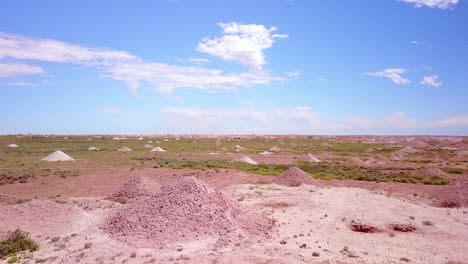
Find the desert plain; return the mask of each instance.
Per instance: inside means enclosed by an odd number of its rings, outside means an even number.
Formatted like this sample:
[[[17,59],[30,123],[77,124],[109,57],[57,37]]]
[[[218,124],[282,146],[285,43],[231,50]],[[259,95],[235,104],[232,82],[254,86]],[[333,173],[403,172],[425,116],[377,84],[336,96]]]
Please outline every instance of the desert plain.
[[[468,263],[468,138],[436,136],[305,136],[231,135],[11,135],[0,137],[0,236],[3,240],[0,249],[0,263],[444,263]],[[36,246],[17,252],[8,252],[6,242],[17,229]]]

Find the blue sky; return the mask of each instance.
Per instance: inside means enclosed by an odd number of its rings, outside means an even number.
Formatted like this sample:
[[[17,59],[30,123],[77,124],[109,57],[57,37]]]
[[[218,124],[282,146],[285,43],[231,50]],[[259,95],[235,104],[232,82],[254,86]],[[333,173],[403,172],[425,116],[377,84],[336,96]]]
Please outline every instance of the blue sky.
[[[188,1],[184,0],[152,1],[58,1],[3,1],[0,6],[0,133],[65,133],[69,134],[118,133],[154,134],[165,133],[191,133],[332,134],[425,134],[468,135],[468,2],[463,0],[368,0],[352,1],[330,0],[304,1],[297,0],[257,1]]]

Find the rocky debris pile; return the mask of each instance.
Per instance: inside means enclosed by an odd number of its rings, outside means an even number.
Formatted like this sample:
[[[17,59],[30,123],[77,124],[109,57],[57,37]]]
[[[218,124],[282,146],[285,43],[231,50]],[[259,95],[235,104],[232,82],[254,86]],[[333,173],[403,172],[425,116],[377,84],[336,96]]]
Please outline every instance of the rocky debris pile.
[[[283,185],[291,187],[296,187],[302,185],[300,184],[318,185],[318,181],[313,178],[306,172],[294,166],[284,172],[278,177],[271,182],[275,183],[279,185]]]
[[[90,147],[89,146],[88,151],[99,151],[99,149],[95,147]]]
[[[157,194],[146,199],[140,200],[129,206],[125,207],[107,220],[102,229],[115,238],[125,243],[136,246],[164,247],[189,242],[202,243],[208,241],[213,242],[217,245],[228,245],[238,243],[242,241],[248,242],[269,235],[273,227],[271,221],[264,217],[243,208],[236,202],[230,199],[223,193],[209,186],[200,180],[193,177],[183,177],[171,184],[162,186]]]
[[[153,149],[155,147],[149,144],[145,144],[144,147],[145,148],[149,149]]]
[[[128,200],[133,200],[151,196],[155,195],[161,187],[161,185],[150,178],[145,176],[139,176],[134,178],[127,182],[122,186],[114,193],[108,198],[115,201]]]

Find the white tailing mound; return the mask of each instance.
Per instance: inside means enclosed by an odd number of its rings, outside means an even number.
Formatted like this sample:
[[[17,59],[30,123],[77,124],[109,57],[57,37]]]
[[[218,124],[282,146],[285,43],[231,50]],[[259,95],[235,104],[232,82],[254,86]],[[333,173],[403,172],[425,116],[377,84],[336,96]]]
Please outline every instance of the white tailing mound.
[[[90,147],[89,146],[88,151],[99,151],[99,149],[95,147]]]
[[[269,234],[273,227],[272,223],[266,218],[249,210],[242,208],[237,202],[230,199],[222,192],[213,188],[193,177],[184,177],[171,184],[162,186],[156,195],[137,201],[131,206],[125,207],[114,215],[107,219],[105,223],[101,228],[113,237],[123,242],[134,246],[155,247],[169,247],[192,242],[200,246],[218,246],[231,245],[242,242],[242,244],[255,241]]]
[[[128,147],[125,146],[120,148],[116,151],[121,152],[130,152],[133,150]]]
[[[150,178],[145,176],[138,176],[125,183],[123,186],[122,186],[114,193],[108,198],[115,200],[119,199],[134,200],[155,195],[161,187],[161,185]]]
[[[385,158],[378,156],[373,156],[369,158],[366,162],[367,164],[372,165],[385,165],[387,163],[385,159]]]
[[[10,144],[6,146],[9,148],[18,148],[18,145],[16,144]]]
[[[270,155],[273,153],[268,151],[264,151],[259,153],[261,155]]]
[[[146,143],[151,144],[154,142],[151,140],[150,140]]]
[[[234,148],[236,151],[243,151],[247,149],[239,145],[235,145]]]
[[[356,157],[352,157],[348,159],[347,158],[346,164],[348,165],[362,167],[368,166],[368,163],[367,163],[360,159]]]
[[[234,160],[237,162],[243,162],[255,165],[259,164],[258,163],[249,157],[247,156],[240,156]]]
[[[274,152],[278,152],[282,150],[278,147],[276,146],[275,146],[271,148],[270,147],[270,151]]]
[[[146,145],[145,143],[144,148],[151,149],[155,148],[154,147],[154,146],[147,144]]]
[[[290,168],[284,172],[278,177],[272,181],[274,183],[291,187],[296,187],[302,185],[300,184],[318,185],[318,181],[314,179],[306,172],[294,166]]]
[[[307,162],[313,162],[317,163],[322,161],[321,160],[317,158],[313,155],[311,154],[307,154],[304,159]]]
[[[44,161],[50,161],[54,162],[59,161],[75,161],[75,159],[74,159],[65,153],[59,150],[56,151],[50,154],[42,159]]]
[[[166,150],[160,147],[156,147],[150,150],[152,152],[166,152]]]

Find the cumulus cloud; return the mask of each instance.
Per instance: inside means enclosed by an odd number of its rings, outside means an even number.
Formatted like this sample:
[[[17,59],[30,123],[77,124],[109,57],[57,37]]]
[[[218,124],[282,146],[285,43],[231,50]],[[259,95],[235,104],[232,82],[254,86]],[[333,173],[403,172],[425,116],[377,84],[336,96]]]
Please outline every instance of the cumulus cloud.
[[[415,7],[420,8],[424,6],[430,7],[431,8],[435,8],[446,9],[451,8],[458,4],[459,0],[398,0],[405,2],[414,4]]]
[[[433,87],[438,87],[442,85],[442,82],[438,81],[438,77],[437,75],[433,75],[431,76],[424,76],[422,81],[420,83],[423,85],[425,85]]]
[[[135,56],[123,51],[119,51],[101,48],[98,49],[85,47],[78,45],[72,44],[50,39],[35,39],[23,36],[4,33],[0,31],[0,59],[7,58],[44,61],[49,62],[71,63],[78,64],[107,64],[115,62],[137,60]]]
[[[255,85],[267,85],[273,82],[282,80],[286,78],[273,76],[268,72],[261,70],[249,71],[237,73],[227,73],[219,69],[209,69],[195,66],[191,67],[152,62],[148,62],[128,52],[101,48],[91,48],[50,39],[35,39],[23,36],[3,33],[0,32],[0,59],[31,60],[50,62],[79,64],[94,68],[100,72],[102,76],[127,83],[132,91],[136,92],[143,81],[149,83],[159,91],[166,93],[170,93],[179,88],[183,88],[207,90],[226,90],[239,87],[249,87]],[[42,68],[25,64],[8,64],[2,63],[0,67],[0,77],[11,77],[23,74],[37,74],[45,72]],[[251,31],[262,31],[258,29],[264,28],[271,45],[273,39],[283,37],[282,35],[270,34],[275,28],[266,29],[260,25],[239,25],[233,23],[229,24],[222,24],[227,34],[234,34],[236,25],[238,32],[244,32],[238,36],[247,35],[251,38],[255,38]],[[211,62],[203,58],[192,58],[187,60],[196,64],[201,64]]]
[[[178,88],[188,88],[204,90],[219,89],[229,90],[238,87],[248,87],[254,85],[266,85],[276,81],[284,80],[284,78],[272,76],[269,73],[261,71],[257,72],[245,72],[233,74],[227,74],[220,70],[209,69],[197,67],[190,67],[180,66],[158,63],[120,63],[108,68],[103,76],[116,80],[127,82],[133,89],[138,89],[140,83],[144,81],[152,84],[159,91],[165,93],[169,93]]]
[[[378,77],[383,77],[391,79],[394,83],[399,84],[408,84],[411,82],[407,79],[400,76],[406,72],[406,70],[402,68],[389,68],[381,71],[373,72],[368,72],[367,74],[371,76]]]
[[[45,73],[44,69],[38,66],[31,65],[19,63],[0,63],[0,77],[3,78],[14,77],[18,75],[35,75]],[[1,53],[1,49],[0,47],[0,51]]]
[[[260,70],[265,63],[265,55],[262,50],[271,48],[276,39],[280,39],[289,37],[285,34],[274,34],[272,33],[278,29],[274,27],[267,28],[263,25],[251,24],[225,23],[219,23],[224,35],[220,37],[212,39],[208,38],[204,38],[198,45],[197,50],[228,61],[235,61],[247,66]]]

